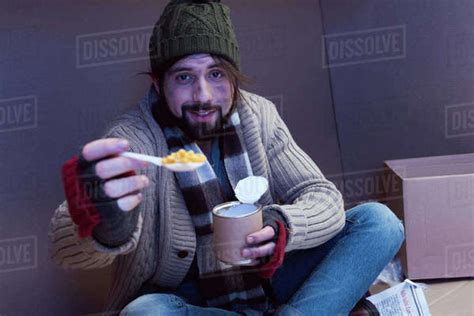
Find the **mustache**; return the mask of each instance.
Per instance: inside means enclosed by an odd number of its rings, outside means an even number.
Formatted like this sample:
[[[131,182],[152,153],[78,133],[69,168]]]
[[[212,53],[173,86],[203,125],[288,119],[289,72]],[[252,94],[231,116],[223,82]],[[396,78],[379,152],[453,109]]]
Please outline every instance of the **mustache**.
[[[198,111],[202,110],[203,111],[214,110],[218,110],[222,108],[220,105],[208,103],[194,103],[190,104],[186,104],[182,106],[182,111]]]

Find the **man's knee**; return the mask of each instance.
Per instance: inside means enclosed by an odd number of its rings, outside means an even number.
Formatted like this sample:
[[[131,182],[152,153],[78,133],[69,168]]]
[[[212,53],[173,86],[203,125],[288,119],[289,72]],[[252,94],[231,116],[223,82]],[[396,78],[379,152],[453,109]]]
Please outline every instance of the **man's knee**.
[[[186,308],[186,303],[182,299],[175,295],[167,294],[155,293],[157,294],[149,294],[141,296],[137,298],[131,302],[124,308],[120,314],[120,316],[145,315],[166,315]]]
[[[367,202],[358,206],[360,214],[359,215],[359,222],[363,223],[364,222],[379,233],[380,238],[384,237],[395,245],[399,247],[405,238],[403,224],[393,212],[390,208],[383,204],[378,202]]]

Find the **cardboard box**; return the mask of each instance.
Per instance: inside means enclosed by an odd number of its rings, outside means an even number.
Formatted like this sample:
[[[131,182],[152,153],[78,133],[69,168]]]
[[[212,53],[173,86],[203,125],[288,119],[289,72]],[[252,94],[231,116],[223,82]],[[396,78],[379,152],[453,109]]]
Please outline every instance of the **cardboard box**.
[[[474,276],[474,153],[466,154],[384,161],[387,175],[394,182],[390,188],[398,193],[396,197],[392,192],[385,192],[386,203],[404,223],[406,239],[400,251],[400,256],[404,273],[409,279],[430,279],[441,278],[470,277]]]

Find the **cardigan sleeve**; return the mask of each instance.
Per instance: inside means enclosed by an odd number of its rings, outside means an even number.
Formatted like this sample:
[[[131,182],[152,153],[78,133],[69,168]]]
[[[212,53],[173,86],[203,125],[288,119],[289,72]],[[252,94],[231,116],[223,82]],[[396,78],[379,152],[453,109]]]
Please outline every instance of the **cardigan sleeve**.
[[[63,201],[55,211],[50,223],[48,235],[49,237],[49,253],[51,258],[55,263],[64,268],[79,269],[93,269],[106,267],[111,264],[118,255],[123,255],[133,251],[136,247],[143,223],[143,219],[140,213],[139,215],[137,226],[130,239],[124,244],[117,247],[108,247],[98,242],[92,237],[80,238],[76,224],[72,220],[68,210],[67,201]]]
[[[284,216],[289,226],[288,242],[285,251],[310,248],[323,244],[341,231],[345,223],[345,213],[342,195],[331,181],[327,180],[313,160],[296,144],[287,127],[279,115],[273,103],[267,101],[262,108],[263,114],[262,118],[264,131],[268,138],[266,142],[266,148],[274,192],[281,204],[272,204],[264,208],[278,211]]]

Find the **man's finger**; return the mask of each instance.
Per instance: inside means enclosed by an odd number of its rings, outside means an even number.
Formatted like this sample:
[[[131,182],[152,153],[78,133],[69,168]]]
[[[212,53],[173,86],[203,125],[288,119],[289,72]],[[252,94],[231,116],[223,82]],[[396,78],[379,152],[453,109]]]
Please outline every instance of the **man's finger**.
[[[117,202],[120,209],[124,211],[129,211],[135,208],[143,199],[143,193],[139,193],[134,195],[130,195],[120,198]]]
[[[95,174],[102,179],[108,179],[130,171],[139,169],[145,167],[149,163],[126,157],[119,157],[121,156],[103,160],[97,163],[95,167]]]
[[[134,176],[117,179],[106,181],[104,185],[104,190],[107,196],[114,198],[118,198],[135,191],[140,190],[148,186],[150,182],[146,175],[137,175]]]
[[[273,254],[276,245],[275,242],[270,242],[258,247],[244,248],[242,251],[242,256],[246,257],[247,258],[256,258],[268,256]]]
[[[104,139],[99,139],[91,142],[85,145],[82,150],[82,154],[86,160],[91,161],[103,158],[114,154],[118,154],[125,151],[129,150],[129,144],[126,139],[118,138],[108,138]]]
[[[253,244],[258,244],[264,241],[272,239],[275,235],[275,232],[273,228],[269,226],[265,226],[264,228],[259,231],[255,233],[253,233],[247,236],[246,240],[248,244],[252,245]]]

